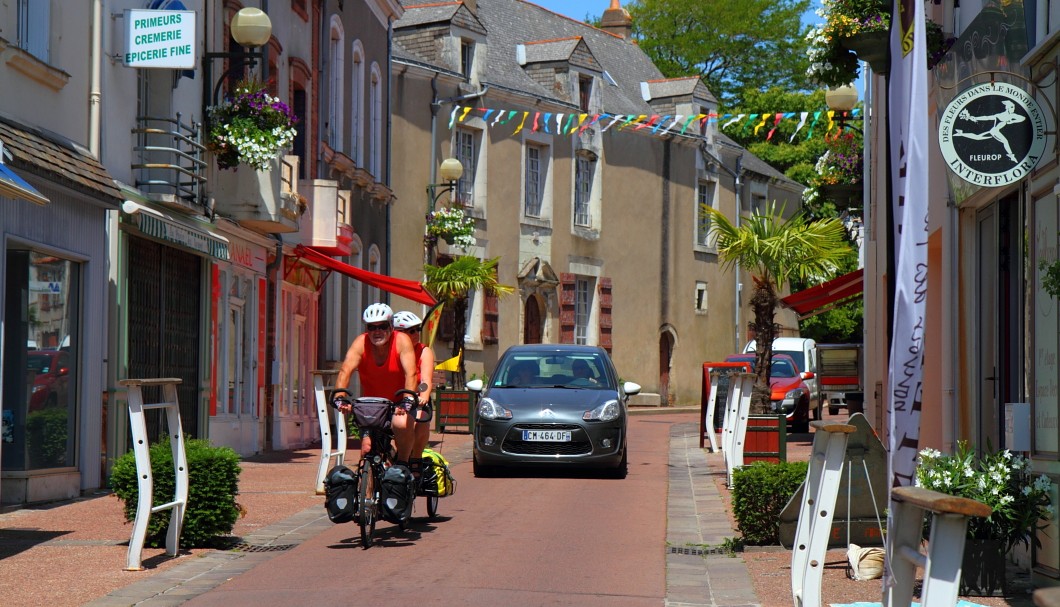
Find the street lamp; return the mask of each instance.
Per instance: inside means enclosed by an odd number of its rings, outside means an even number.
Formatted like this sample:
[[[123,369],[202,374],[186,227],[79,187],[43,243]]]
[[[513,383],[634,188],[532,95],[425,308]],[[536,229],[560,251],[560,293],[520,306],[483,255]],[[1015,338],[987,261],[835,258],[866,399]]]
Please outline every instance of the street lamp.
[[[221,85],[230,74],[237,70],[243,70],[246,66],[243,61],[235,62],[213,85],[212,78],[212,63],[214,59],[236,58],[249,61],[249,67],[253,68],[257,59],[264,57],[262,51],[253,51],[263,46],[271,39],[272,27],[271,21],[266,13],[257,8],[248,7],[240,10],[233,16],[230,25],[230,33],[233,40],[242,47],[252,50],[237,52],[204,52],[203,61],[204,78],[203,99],[203,116],[206,112],[206,108],[217,104],[217,98]],[[212,96],[208,92],[212,86]]]
[[[439,167],[438,174],[443,182],[428,184],[426,189],[428,204],[424,239],[425,243],[425,261],[429,264],[433,262],[435,243],[435,239],[427,233],[438,201],[444,194],[456,191],[458,181],[463,173],[463,167],[459,160],[450,157],[444,160]]]
[[[849,114],[857,104],[858,98],[857,90],[852,85],[845,85],[832,89],[828,89],[825,93],[825,100],[828,107],[833,111],[839,126],[840,132],[848,126],[856,130],[861,130],[853,126],[847,125],[847,121],[855,119],[849,116]]]
[[[439,168],[439,176],[443,182],[427,185],[428,202],[428,213],[433,213],[438,201],[444,193],[455,191],[457,184],[463,173],[463,167],[459,160],[455,158],[447,158],[441,164]]]

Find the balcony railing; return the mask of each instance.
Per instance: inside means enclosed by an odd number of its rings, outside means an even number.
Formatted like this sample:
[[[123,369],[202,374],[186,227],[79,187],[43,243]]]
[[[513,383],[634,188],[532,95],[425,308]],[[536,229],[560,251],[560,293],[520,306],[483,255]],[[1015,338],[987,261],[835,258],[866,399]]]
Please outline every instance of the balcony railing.
[[[202,129],[199,123],[182,123],[181,114],[177,113],[175,118],[141,116],[136,119],[137,127],[131,130],[137,141],[134,149],[138,162],[131,165],[135,175],[135,185],[151,199],[164,205],[187,211],[206,212],[205,148],[202,142]]]

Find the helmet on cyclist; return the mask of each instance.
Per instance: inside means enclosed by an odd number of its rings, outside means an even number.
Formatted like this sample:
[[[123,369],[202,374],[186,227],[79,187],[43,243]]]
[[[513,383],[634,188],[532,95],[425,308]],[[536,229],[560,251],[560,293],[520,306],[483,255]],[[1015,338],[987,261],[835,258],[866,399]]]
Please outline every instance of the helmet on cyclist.
[[[384,322],[390,322],[393,315],[393,311],[389,305],[382,303],[375,303],[370,305],[365,309],[362,317],[364,322],[370,324]]]
[[[422,324],[421,319],[413,313],[408,311],[401,311],[394,313],[392,322],[395,329],[402,330],[414,329]]]

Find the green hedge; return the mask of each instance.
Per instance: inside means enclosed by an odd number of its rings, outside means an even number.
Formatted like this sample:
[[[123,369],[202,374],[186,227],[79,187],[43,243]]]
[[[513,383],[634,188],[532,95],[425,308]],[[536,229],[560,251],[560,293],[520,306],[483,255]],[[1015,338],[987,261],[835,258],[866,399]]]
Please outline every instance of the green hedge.
[[[807,462],[785,462],[779,463],[755,462],[750,465],[734,469],[731,490],[734,516],[745,543],[749,545],[779,545],[779,518],[781,512],[804,481],[807,473]]]
[[[215,447],[205,440],[193,439],[184,443],[188,463],[189,493],[180,542],[182,547],[208,547],[216,544],[218,538],[230,534],[240,514],[240,506],[235,502],[240,471],[239,454],[227,447]],[[153,504],[157,506],[173,501],[175,489],[174,466],[169,440],[151,445],[150,452],[153,486]],[[129,522],[135,519],[138,497],[138,484],[134,452],[130,451],[119,458],[113,467],[110,485],[117,497],[123,501],[125,517]],[[151,514],[145,544],[154,547],[164,546],[170,518],[170,509]]]

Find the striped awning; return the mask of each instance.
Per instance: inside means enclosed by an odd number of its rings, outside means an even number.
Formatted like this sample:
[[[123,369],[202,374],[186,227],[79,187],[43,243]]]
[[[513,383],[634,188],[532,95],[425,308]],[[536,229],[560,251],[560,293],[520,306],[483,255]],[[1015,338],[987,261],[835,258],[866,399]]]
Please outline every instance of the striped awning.
[[[132,216],[132,223],[147,236],[175,244],[217,259],[230,260],[229,243],[227,239],[204,228],[196,225],[194,221],[173,219],[155,212],[145,211],[143,206],[127,202],[123,209]]]

